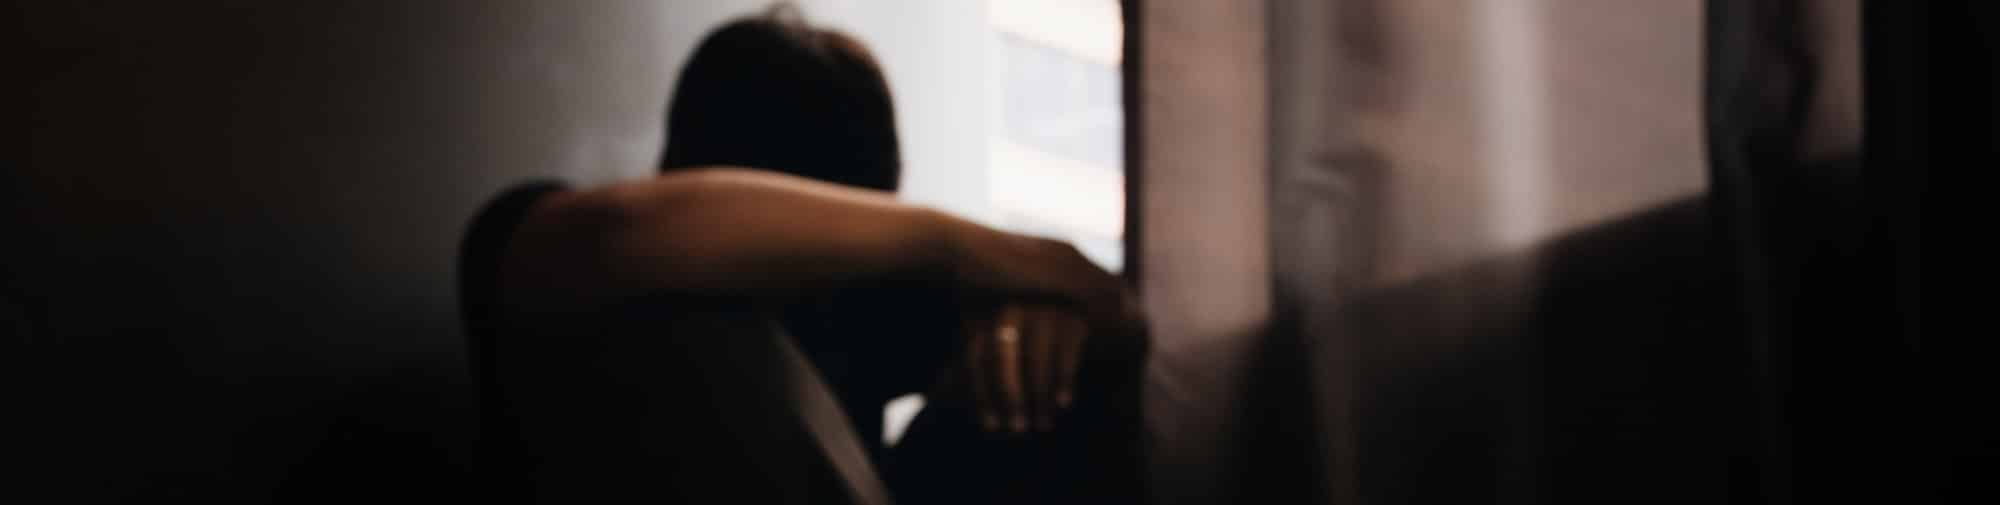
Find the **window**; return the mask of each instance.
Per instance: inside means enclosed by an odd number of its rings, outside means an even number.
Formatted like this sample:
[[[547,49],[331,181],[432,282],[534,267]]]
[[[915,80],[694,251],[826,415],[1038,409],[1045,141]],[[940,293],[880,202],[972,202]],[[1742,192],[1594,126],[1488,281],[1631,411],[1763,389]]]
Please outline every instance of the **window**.
[[[998,95],[1000,127],[992,131],[989,147],[989,196],[1002,228],[1068,240],[1101,265],[1114,270],[1121,266],[1124,195],[1123,164],[1123,119],[1119,65],[1123,28],[1116,0],[989,1],[990,71]]]
[[[986,4],[988,63],[986,75],[999,121],[987,133],[987,198],[994,215],[992,225],[1008,230],[1066,240],[1099,265],[1114,271],[1122,268],[1124,213],[1122,74],[1120,68],[1124,28],[1117,0],[989,0]],[[884,438],[892,446],[924,404],[921,395],[909,395],[892,400],[884,410]]]

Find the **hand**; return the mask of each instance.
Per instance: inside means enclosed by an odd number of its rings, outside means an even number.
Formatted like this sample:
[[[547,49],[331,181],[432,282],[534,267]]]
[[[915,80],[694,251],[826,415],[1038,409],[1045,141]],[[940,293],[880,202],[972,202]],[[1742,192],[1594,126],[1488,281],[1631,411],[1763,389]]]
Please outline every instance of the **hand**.
[[[976,298],[999,302],[1026,302],[1056,305],[1068,308],[1095,327],[1114,331],[1126,329],[1137,320],[1132,297],[1119,278],[1097,266],[1066,242],[998,231],[974,225],[960,230],[952,240],[951,267],[953,280],[960,290]]]
[[[1002,306],[989,317],[969,317],[966,321],[969,340],[965,348],[964,372],[972,404],[984,430],[1020,433],[1053,430],[1055,418],[1073,402],[1076,374],[1090,329],[1083,319],[1072,312],[1056,306],[1009,303]]]
[[[963,365],[954,369],[949,382],[958,382],[981,425],[989,431],[1050,430],[1057,415],[1075,401],[1075,381],[1088,338],[1143,338],[1145,325],[1136,296],[1114,275],[1096,266],[1067,243],[974,226],[959,228],[949,248],[954,286],[964,294],[972,312],[963,317],[967,339]]]

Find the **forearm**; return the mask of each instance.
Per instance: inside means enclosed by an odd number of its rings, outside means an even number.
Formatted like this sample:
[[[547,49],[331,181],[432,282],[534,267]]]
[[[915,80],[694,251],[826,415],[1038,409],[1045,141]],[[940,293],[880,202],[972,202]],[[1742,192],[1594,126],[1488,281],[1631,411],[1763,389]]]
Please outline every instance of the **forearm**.
[[[883,193],[853,189],[770,173],[741,170],[710,170],[660,178],[651,183],[617,189],[628,217],[610,236],[608,261],[630,275],[623,290],[642,289],[759,296],[820,290],[856,280],[889,276],[946,276],[950,270],[952,236],[969,224],[935,211],[900,203]]]
[[[897,202],[887,194],[847,188],[779,174],[741,169],[711,169],[675,173],[552,198],[547,209],[538,209],[518,245],[523,257],[553,259],[558,265],[550,272],[546,266],[536,276],[564,286],[563,291],[619,296],[661,293],[732,297],[788,297],[864,279],[890,277],[950,277],[957,235],[971,232],[977,226],[936,211]]]

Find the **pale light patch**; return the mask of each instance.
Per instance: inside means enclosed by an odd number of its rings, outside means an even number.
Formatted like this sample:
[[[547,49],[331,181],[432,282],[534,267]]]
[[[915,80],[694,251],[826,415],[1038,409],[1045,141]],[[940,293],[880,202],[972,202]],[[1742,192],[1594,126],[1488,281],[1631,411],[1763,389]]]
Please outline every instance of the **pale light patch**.
[[[923,395],[914,393],[895,398],[885,405],[883,419],[883,436],[885,445],[893,447],[899,442],[906,429],[917,414],[923,409],[925,402]]]

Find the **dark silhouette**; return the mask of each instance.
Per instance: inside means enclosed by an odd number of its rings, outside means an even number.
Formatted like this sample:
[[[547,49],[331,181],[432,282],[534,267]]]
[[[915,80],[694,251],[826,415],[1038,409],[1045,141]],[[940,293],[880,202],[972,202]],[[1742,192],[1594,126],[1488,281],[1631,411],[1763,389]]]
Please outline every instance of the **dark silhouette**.
[[[736,20],[708,36],[686,67],[667,116],[669,135],[658,178],[575,192],[555,183],[524,184],[488,205],[466,240],[462,287],[475,367],[483,392],[488,469],[499,498],[566,501],[596,498],[727,496],[732,501],[793,501],[845,495],[852,502],[879,502],[885,492],[873,469],[883,467],[900,500],[916,502],[1025,498],[1098,502],[1139,498],[1137,375],[1146,348],[1135,302],[1116,277],[1092,265],[1067,244],[1006,233],[889,199],[901,170],[888,85],[865,48],[844,34],[809,27],[783,5],[762,15]],[[922,391],[934,400],[893,455],[881,446],[880,410],[893,395]]]

